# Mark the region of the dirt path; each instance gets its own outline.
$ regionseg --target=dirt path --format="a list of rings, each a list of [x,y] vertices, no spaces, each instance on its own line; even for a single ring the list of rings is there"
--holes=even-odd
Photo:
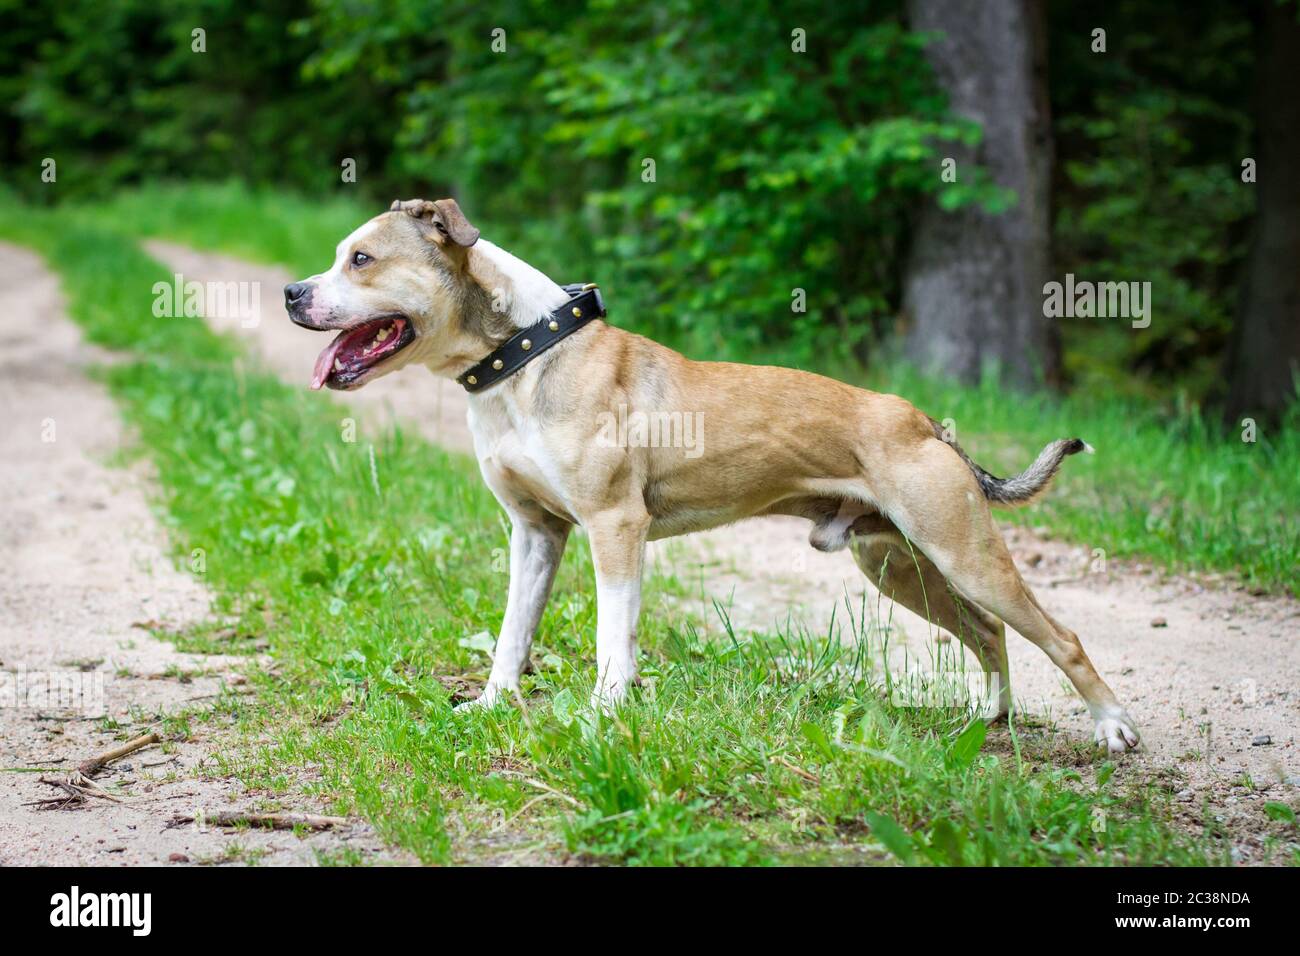
[[[143,749],[110,765],[95,780],[123,802],[96,800],[76,809],[43,809],[29,804],[60,793],[39,779],[66,776],[82,761],[114,746],[126,732],[133,736],[157,728],[162,716],[207,709],[223,687],[237,693],[244,680],[238,670],[259,663],[252,658],[188,655],[153,637],[143,624],[176,631],[208,616],[208,594],[195,577],[177,570],[165,553],[164,535],[147,503],[148,476],[139,468],[125,470],[105,464],[122,446],[122,427],[116,410],[103,388],[86,377],[86,366],[112,358],[81,342],[78,329],[64,315],[57,280],[34,254],[0,243],[0,408],[0,493],[7,511],[0,527],[0,815],[0,865],[101,865],[224,862],[309,863],[343,842],[329,833],[300,841],[290,833],[201,831],[193,826],[166,828],[172,815],[200,808],[240,809],[259,799],[216,770],[211,756],[224,735],[218,723],[197,723],[189,739]],[[369,828],[357,828],[348,844],[369,853],[379,846]]]
[[[1258,857],[1264,800],[1296,801],[1300,779],[1300,601],[1253,597],[1229,586],[1209,589],[1189,579],[1157,575],[1135,564],[1111,563],[1108,573],[1087,573],[1091,554],[1081,547],[1045,540],[1020,529],[1007,529],[1007,538],[1025,575],[1049,611],[1078,631],[1094,662],[1132,713],[1144,736],[1144,749],[1131,760],[1159,775],[1195,815],[1205,800],[1240,836],[1238,847],[1243,860]],[[846,554],[823,555],[808,547],[806,522],[767,518],[681,539],[655,548],[655,560],[714,596],[731,598],[731,618],[739,629],[769,626],[792,618],[821,633],[846,596],[856,604],[866,594],[869,608],[896,628],[894,640],[916,659],[929,660],[933,631],[922,619],[877,598]],[[262,311],[260,324],[248,330],[234,320],[209,320],[238,336],[276,372],[305,388],[323,337],[291,325],[281,307],[281,288],[293,278],[284,271],[152,241],[149,251],[189,280],[260,282]],[[333,393],[365,426],[376,427],[396,416],[433,441],[458,450],[469,449],[463,390],[420,369],[407,369],[352,393]],[[1028,713],[1051,716],[1066,740],[1091,740],[1091,723],[1081,702],[1042,653],[1013,633],[1008,640],[1017,704]],[[1239,785],[1248,776],[1255,788]]]

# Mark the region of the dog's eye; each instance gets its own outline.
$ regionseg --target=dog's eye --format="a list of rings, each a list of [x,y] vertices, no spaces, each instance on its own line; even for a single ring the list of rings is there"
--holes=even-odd
[[[355,267],[360,267],[371,261],[371,257],[363,252],[357,251],[352,258],[352,265]]]

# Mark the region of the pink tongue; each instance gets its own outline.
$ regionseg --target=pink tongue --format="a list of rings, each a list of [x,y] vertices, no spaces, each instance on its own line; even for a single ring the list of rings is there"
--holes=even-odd
[[[330,373],[336,354],[346,337],[346,333],[341,333],[321,352],[316,361],[310,386],[310,390],[319,390],[324,384]]]

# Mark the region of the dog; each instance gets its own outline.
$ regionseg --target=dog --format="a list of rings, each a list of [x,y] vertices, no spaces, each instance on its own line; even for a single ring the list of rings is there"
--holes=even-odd
[[[795,515],[811,521],[810,545],[822,551],[850,550],[859,567],[882,593],[956,636],[977,655],[1001,717],[1011,703],[1004,622],[1044,650],[1090,707],[1097,743],[1118,754],[1140,744],[1134,723],[1091,663],[1076,634],[1048,615],[1022,578],[992,519],[991,507],[1024,505],[1043,493],[1065,456],[1092,449],[1078,439],[1052,441],[1024,473],[1004,480],[992,476],[967,456],[936,422],[900,397],[863,390],[816,374],[779,367],[696,361],[590,316],[568,319],[575,293],[483,238],[452,199],[398,201],[339,243],[331,269],[285,287],[288,314],[300,327],[340,332],[316,361],[310,387],[351,390],[413,363],[469,388],[468,421],[483,478],[512,521],[508,598],[489,679],[472,707],[492,706],[516,692],[570,531],[580,524],[588,533],[595,570],[597,606],[595,706],[607,709],[622,700],[638,678],[636,638],[646,541],[709,529],[759,515]],[[707,439],[685,449],[680,442],[631,440],[608,423],[629,411],[691,415],[707,429]]]

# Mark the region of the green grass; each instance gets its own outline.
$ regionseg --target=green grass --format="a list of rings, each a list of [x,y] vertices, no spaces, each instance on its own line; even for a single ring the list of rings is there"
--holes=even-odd
[[[1080,391],[1063,398],[1044,395],[1010,395],[991,382],[972,388],[916,374],[902,363],[881,362],[868,371],[821,369],[867,386],[900,394],[939,420],[952,419],[961,441],[977,461],[1005,475],[1025,468],[1046,442],[1062,437],[1081,436],[1098,449],[1098,455],[1069,459],[1053,492],[1036,508],[1007,515],[1007,520],[1048,528],[1054,533],[1103,552],[1107,559],[1144,558],[1171,570],[1236,574],[1251,588],[1300,594],[1300,401],[1281,424],[1259,424],[1256,442],[1243,442],[1241,429],[1225,429],[1195,406],[1177,401],[1155,402]],[[238,184],[158,186],[122,194],[106,205],[81,210],[97,222],[126,224],[135,234],[159,236],[289,267],[296,274],[311,274],[327,267],[336,242],[380,208],[343,197],[311,202],[281,191],[252,191]],[[550,260],[556,250],[527,248],[526,231],[505,229],[503,242],[526,259]],[[635,328],[636,304],[613,297],[615,320]],[[492,238],[502,234],[490,224],[481,224]]]
[[[641,636],[647,686],[611,720],[584,706],[591,689],[595,613],[590,562],[581,535],[572,542],[534,648],[539,673],[525,680],[526,707],[454,716],[454,693],[486,676],[489,659],[474,635],[500,625],[506,584],[493,550],[506,547],[506,527],[471,463],[395,431],[371,443],[342,441],[339,407],[236,360],[236,347],[195,320],[153,318],[151,288],[167,274],[105,220],[26,210],[0,201],[0,235],[36,247],[62,277],[71,313],[91,339],[125,353],[102,373],[158,477],[163,512],[178,560],[190,568],[199,553],[220,624],[267,641],[278,666],[253,673],[257,697],[223,700],[242,730],[225,763],[264,801],[306,788],[335,812],[362,814],[390,841],[429,863],[487,859],[502,854],[644,864],[835,862],[969,864],[1194,864],[1227,860],[1211,820],[1198,835],[1173,827],[1169,798],[1137,773],[1099,759],[1086,741],[1066,741],[1042,727],[986,730],[959,711],[895,707],[880,683],[879,633],[859,614],[864,640],[855,647],[796,631],[709,642],[661,595],[673,582],[651,580]],[[197,646],[213,646],[215,622],[195,632]]]

